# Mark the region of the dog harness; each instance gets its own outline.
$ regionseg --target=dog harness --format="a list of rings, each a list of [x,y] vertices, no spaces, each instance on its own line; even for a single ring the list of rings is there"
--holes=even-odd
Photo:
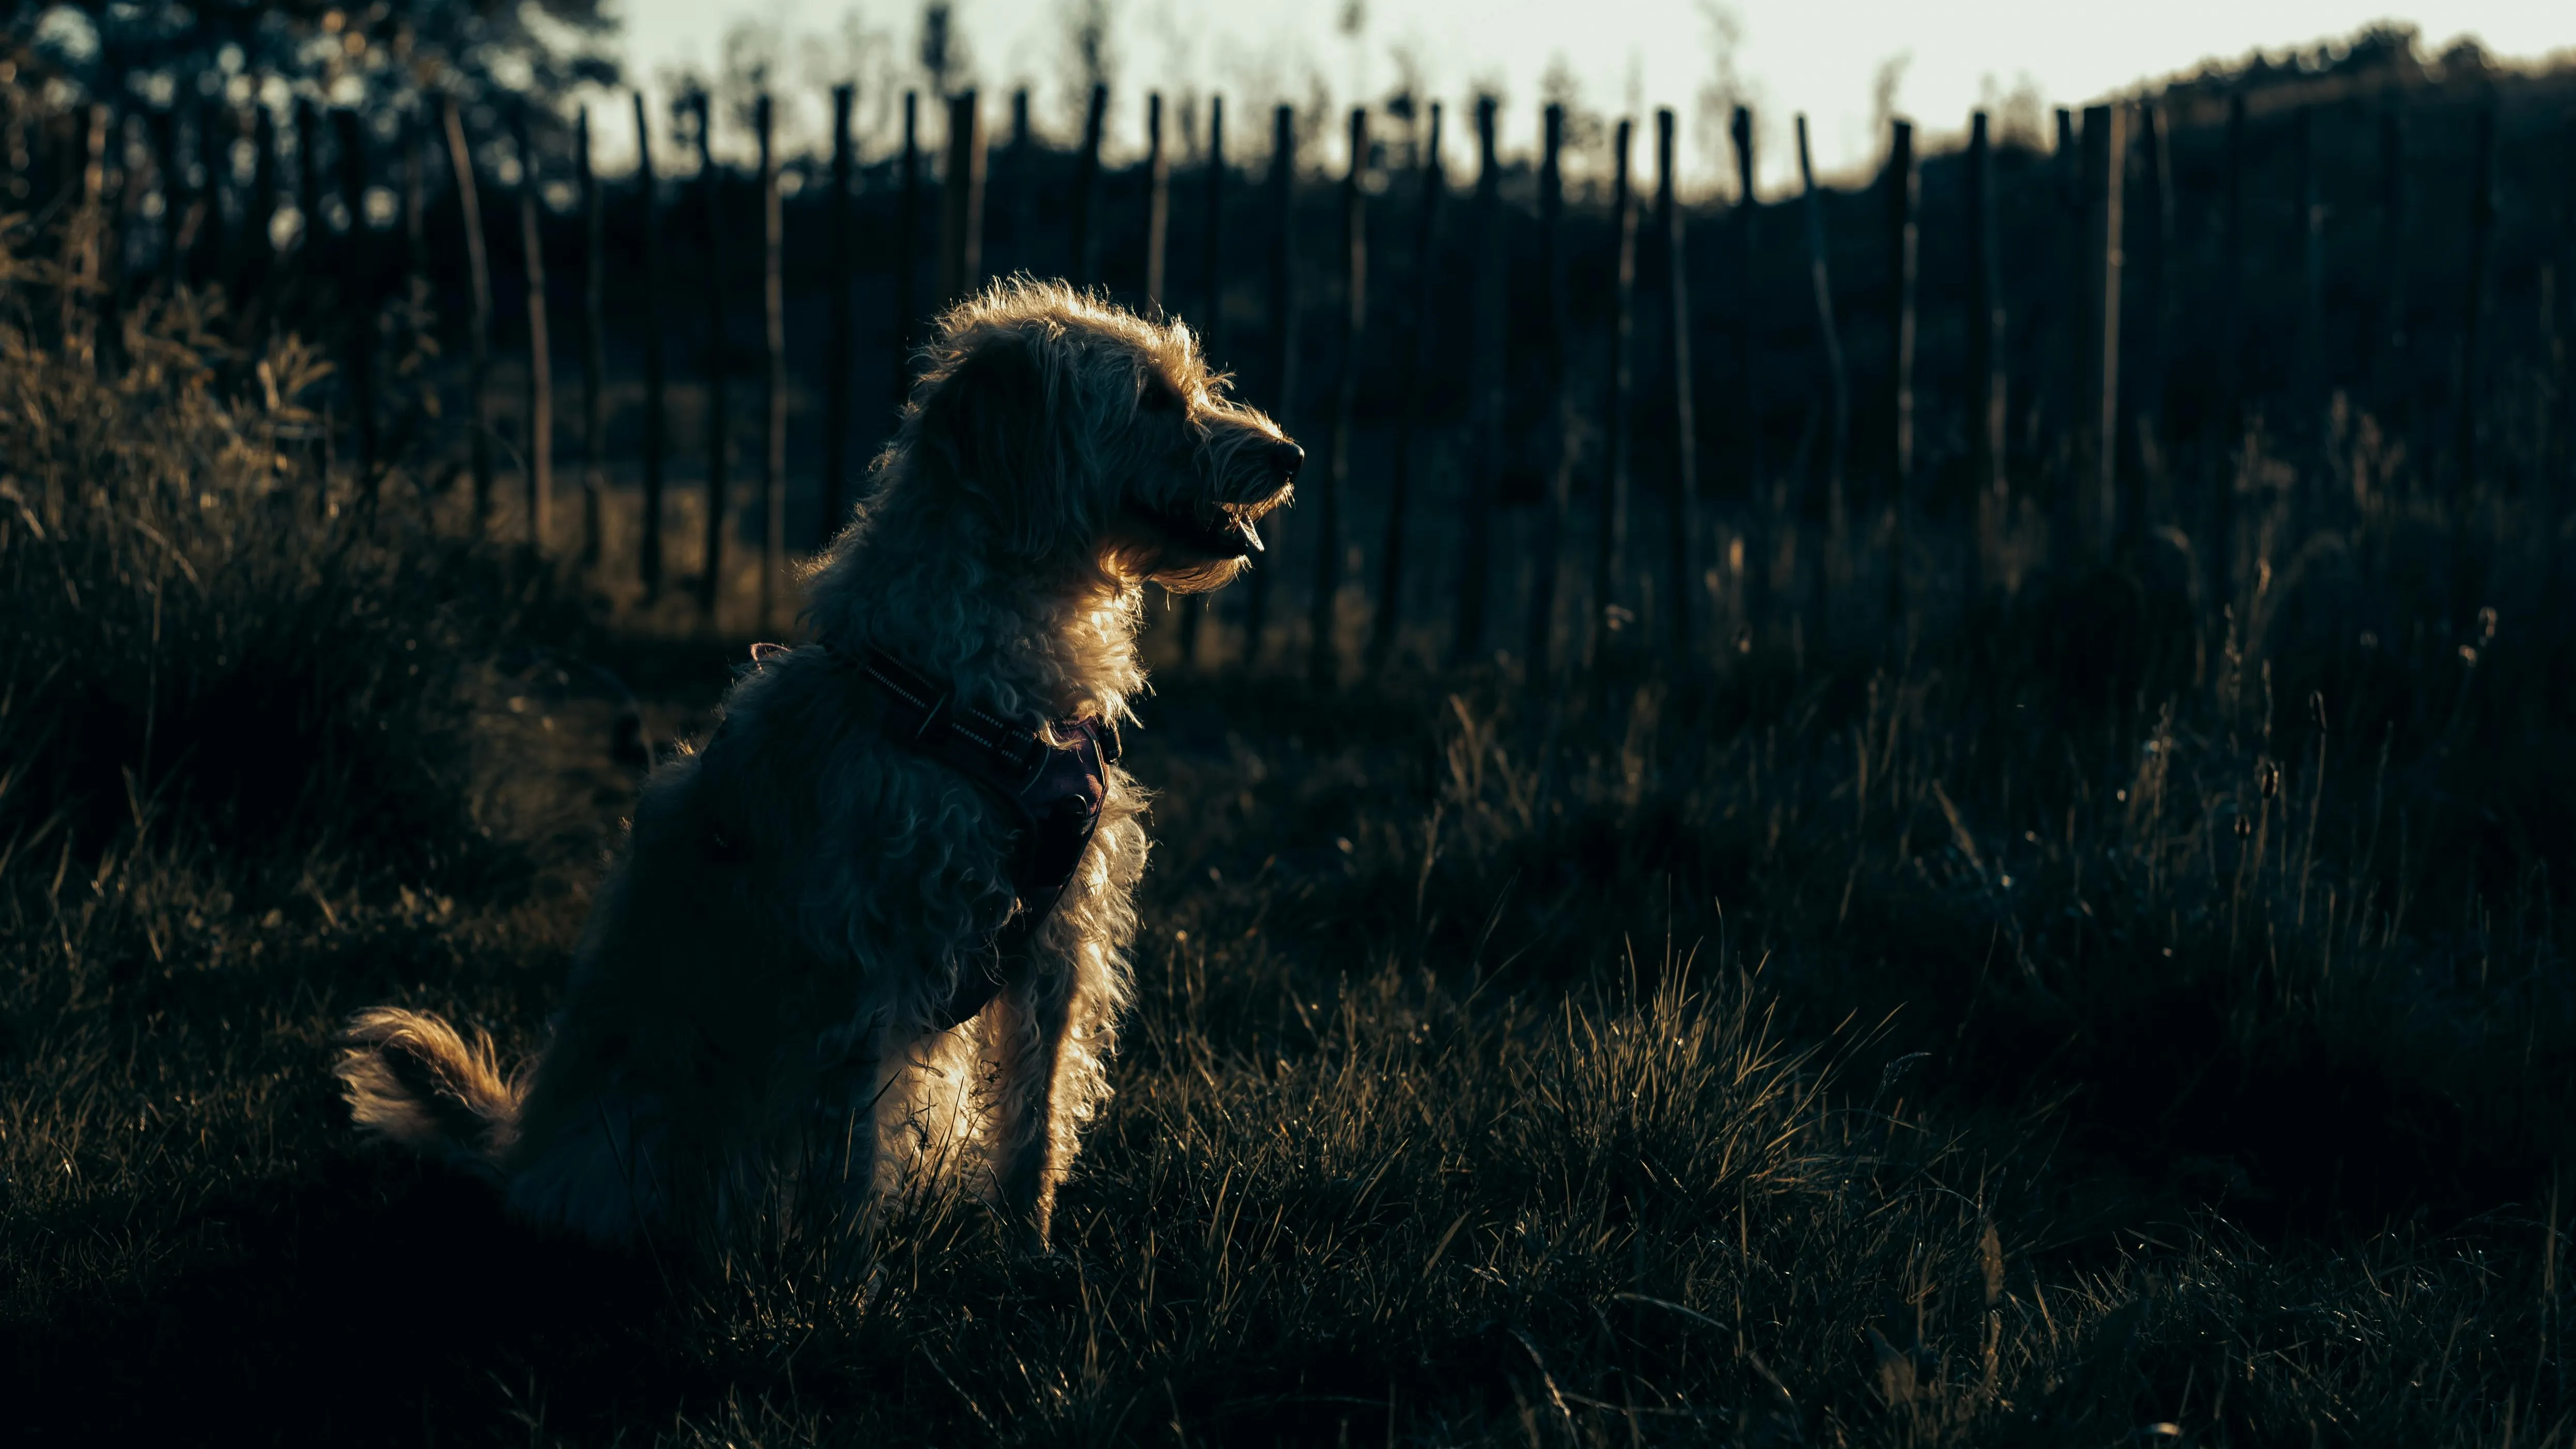
[[[936,1024],[943,1031],[977,1015],[1024,965],[1028,942],[1057,905],[1089,846],[1106,800],[1109,766],[1120,758],[1121,746],[1115,724],[1096,718],[1052,722],[1062,745],[1050,744],[1041,731],[958,701],[953,687],[912,669],[877,647],[855,657],[825,644],[826,656],[874,684],[886,700],[880,723],[888,741],[954,769],[1004,803],[1016,818],[1008,868],[1018,906],[995,939],[995,969],[970,970],[941,1009]],[[758,644],[751,649],[755,667],[790,652],[784,645]]]

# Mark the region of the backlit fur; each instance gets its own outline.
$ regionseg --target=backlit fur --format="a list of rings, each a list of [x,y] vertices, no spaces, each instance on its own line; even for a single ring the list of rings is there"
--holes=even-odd
[[[1006,809],[958,772],[892,744],[881,732],[877,689],[844,662],[874,645],[957,688],[962,701],[1011,718],[1128,720],[1145,680],[1134,645],[1145,581],[1187,591],[1222,586],[1243,564],[1182,542],[1168,520],[1248,521],[1285,500],[1294,451],[1269,418],[1230,399],[1184,325],[1151,323],[1065,285],[1021,279],[995,285],[942,317],[894,441],[877,459],[855,516],[807,577],[809,643],[736,683],[707,745],[656,770],[644,786],[623,858],[597,898],[548,1047],[522,1085],[435,1017],[384,1008],[354,1019],[340,1071],[359,1124],[408,1145],[490,1164],[519,1214],[615,1241],[664,1228],[732,1225],[785,1199],[862,1220],[888,1193],[957,1180],[997,1202],[1026,1246],[1043,1247],[1056,1188],[1109,1089],[1107,1065],[1131,992],[1132,892],[1147,860],[1142,791],[1115,767],[1098,833],[1031,950],[1032,969],[955,1030],[935,1030],[936,1015],[966,974],[996,969],[993,941],[1013,910]]]

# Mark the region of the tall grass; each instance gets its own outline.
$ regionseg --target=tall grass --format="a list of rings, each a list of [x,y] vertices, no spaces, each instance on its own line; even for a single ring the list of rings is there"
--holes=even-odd
[[[2566,736],[2576,664],[2561,512],[2541,497],[2435,494],[2349,420],[2309,457],[2238,456],[2228,524],[2168,515],[2122,568],[1881,622],[1885,580],[1846,578],[1815,633],[1771,628],[1682,679],[1627,661],[1566,681],[1495,669],[1314,698],[1262,677],[1167,675],[1134,759],[1159,794],[1139,1015],[1045,1261],[1013,1261],[981,1206],[925,1197],[861,1239],[785,1225],[706,1271],[664,1252],[604,1253],[509,1225],[484,1187],[359,1149],[329,1094],[327,1033],[355,1005],[416,1000],[533,1047],[630,783],[607,759],[620,694],[586,658],[683,681],[651,707],[688,720],[726,676],[714,646],[607,640],[535,560],[442,537],[398,490],[380,511],[322,456],[299,400],[316,367],[293,343],[238,357],[186,300],[132,315],[112,382],[22,306],[0,323],[0,1127],[0,1365],[14,1426],[39,1437],[748,1444],[928,1442],[2532,1445],[2569,1439],[2560,1163],[2576,1101],[2576,1021],[2562,933],[2576,796]],[[1967,527],[1935,517],[1911,536],[1966,577]]]

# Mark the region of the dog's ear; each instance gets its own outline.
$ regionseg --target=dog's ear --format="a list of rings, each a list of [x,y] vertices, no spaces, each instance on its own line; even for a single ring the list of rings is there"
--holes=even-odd
[[[980,339],[923,402],[920,422],[922,442],[936,452],[964,493],[986,509],[1011,551],[1033,558],[1061,545],[1076,525],[1066,514],[1076,507],[1073,448],[1065,433],[1068,380],[1050,375],[1043,349],[1034,338],[1006,331]]]

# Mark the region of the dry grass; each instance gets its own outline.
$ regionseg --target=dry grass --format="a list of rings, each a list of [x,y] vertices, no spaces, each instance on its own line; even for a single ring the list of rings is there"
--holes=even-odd
[[[731,1444],[966,1442],[2536,1445],[2568,1440],[2562,1204],[2576,1016],[2556,915],[2568,905],[2576,644],[2555,516],[2527,499],[2456,504],[2317,464],[2255,495],[2236,557],[2163,549],[2122,575],[1976,610],[1888,651],[1846,625],[1840,654],[1760,645],[1689,688],[1616,672],[1537,690],[1503,672],[1396,681],[1321,704],[1262,678],[1167,678],[1136,766],[1162,789],[1141,1014],[1046,1263],[1013,1263],[974,1204],[920,1201],[870,1242],[817,1242],[787,1225],[713,1275],[530,1237],[474,1185],[356,1148],[324,1074],[330,1025],[357,1004],[418,1000],[533,1045],[627,785],[606,754],[621,709],[678,728],[723,680],[724,651],[653,628],[601,634],[554,571],[321,487],[297,438],[296,355],[225,358],[180,315],[138,327],[129,349],[164,362],[111,385],[0,329],[0,611],[0,1371],[22,1432],[43,1438]]]

